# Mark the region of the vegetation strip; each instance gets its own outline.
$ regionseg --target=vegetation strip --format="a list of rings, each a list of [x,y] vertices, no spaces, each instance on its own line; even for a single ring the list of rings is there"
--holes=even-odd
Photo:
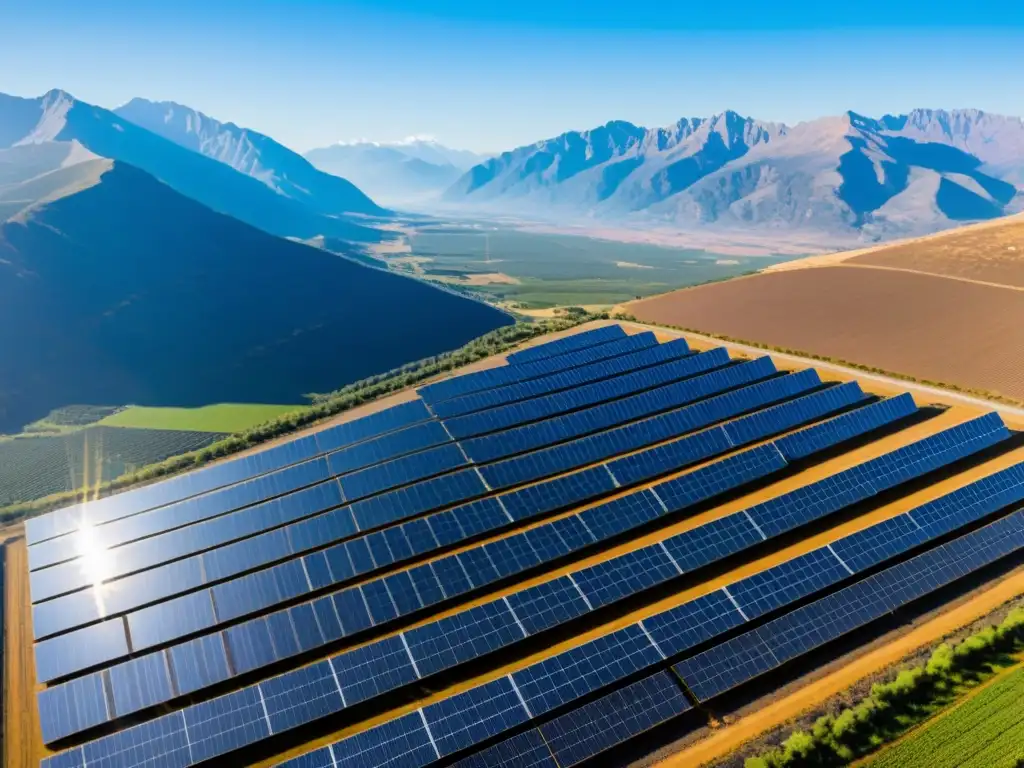
[[[925,663],[902,671],[890,682],[872,686],[870,695],[837,716],[825,715],[819,718],[810,731],[796,730],[776,749],[746,760],[745,768],[789,768],[793,766],[844,766],[871,753],[950,704],[962,693],[991,677],[1000,665],[1005,665],[1008,655],[1024,650],[1024,608],[1017,608],[1000,624],[971,636],[955,646],[943,642]],[[926,730],[919,736],[900,745],[900,755],[911,749],[916,757],[908,761],[898,757],[895,750],[871,764],[895,768],[926,763],[937,767],[961,763],[934,763],[938,746],[925,741],[926,758],[913,748],[931,730]],[[970,733],[959,737],[955,747],[960,754],[965,754],[966,740],[989,739],[999,735],[993,729],[998,724],[993,720],[992,727],[972,728]],[[969,718],[974,710],[973,706],[951,714],[942,725],[956,729],[960,717]],[[1024,693],[1024,669],[1007,679],[1015,681],[1018,700]],[[1024,735],[1017,722],[1017,748],[1024,754]],[[1003,688],[1001,683],[979,697],[984,703],[989,695],[998,695]],[[1015,724],[1005,722],[1001,734]]]

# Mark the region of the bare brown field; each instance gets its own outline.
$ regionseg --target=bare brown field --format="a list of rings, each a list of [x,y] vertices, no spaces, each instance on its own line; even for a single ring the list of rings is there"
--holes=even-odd
[[[688,289],[629,304],[626,309],[642,321],[689,328],[897,372],[920,380],[949,384],[1019,400],[1024,399],[1024,296],[1020,292],[903,271],[825,267],[767,273]]]
[[[1014,217],[998,225],[979,228],[970,227],[948,233],[928,241],[895,245],[852,258],[847,263],[853,265],[889,267],[1024,288],[1024,217]]]

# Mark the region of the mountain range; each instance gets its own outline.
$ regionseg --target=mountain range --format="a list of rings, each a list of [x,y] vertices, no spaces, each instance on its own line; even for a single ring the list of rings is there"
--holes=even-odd
[[[460,178],[467,170],[486,158],[480,155],[464,150],[451,149],[429,139],[413,137],[407,140],[388,144],[368,141],[344,142],[306,152],[305,158],[320,170],[349,179],[377,199],[392,205],[411,204],[437,197]]]
[[[878,239],[936,231],[962,222],[996,217],[1024,209],[1024,120],[971,110],[917,110],[905,115],[875,119],[852,112],[790,126],[756,120],[731,111],[709,118],[687,118],[665,128],[650,129],[618,120],[588,131],[573,131],[504,153],[471,168],[443,194],[447,205],[538,216],[674,227],[684,231],[700,229],[742,233],[819,232],[835,239]]]
[[[215,153],[201,141],[189,147],[190,132],[167,128],[171,140],[116,114],[55,91],[37,100],[0,96],[0,362],[0,432],[10,432],[62,405],[200,405],[221,402],[301,403],[303,393],[330,390],[414,360],[449,350],[512,320],[507,315],[485,304],[298,242],[294,238],[332,238],[332,250],[345,252],[351,240],[380,238],[380,231],[356,222],[383,211],[353,185],[315,170],[302,158],[270,141],[205,124],[199,133],[252,151],[244,163],[233,153]],[[355,206],[367,211],[357,220],[348,215]]]

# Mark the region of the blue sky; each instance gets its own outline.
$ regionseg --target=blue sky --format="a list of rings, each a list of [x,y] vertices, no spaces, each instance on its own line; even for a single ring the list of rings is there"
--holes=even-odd
[[[136,95],[177,101],[266,133],[300,151],[356,137],[387,141],[415,134],[430,135],[447,144],[482,151],[500,150],[619,118],[646,125],[666,125],[683,116],[707,115],[729,108],[763,119],[792,123],[849,109],[873,115],[913,108],[969,106],[1024,116],[1024,0],[897,0],[861,2],[850,0],[698,0],[694,2],[565,2],[561,0],[463,0],[348,2],[247,0],[152,2],[145,0],[8,0],[0,4],[0,91],[29,97],[58,86],[85,100],[112,108]]]

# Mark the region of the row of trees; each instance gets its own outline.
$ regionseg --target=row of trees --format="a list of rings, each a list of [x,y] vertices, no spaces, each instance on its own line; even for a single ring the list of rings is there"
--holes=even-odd
[[[901,671],[893,681],[873,685],[870,694],[855,706],[845,709],[838,716],[826,715],[817,719],[810,731],[796,730],[779,747],[745,761],[745,768],[790,768],[809,766],[843,766],[873,751],[931,713],[938,706],[948,701],[968,679],[988,670],[993,662],[1024,647],[1024,608],[1016,608],[1002,623],[969,637],[957,645],[941,644],[924,664]]]

